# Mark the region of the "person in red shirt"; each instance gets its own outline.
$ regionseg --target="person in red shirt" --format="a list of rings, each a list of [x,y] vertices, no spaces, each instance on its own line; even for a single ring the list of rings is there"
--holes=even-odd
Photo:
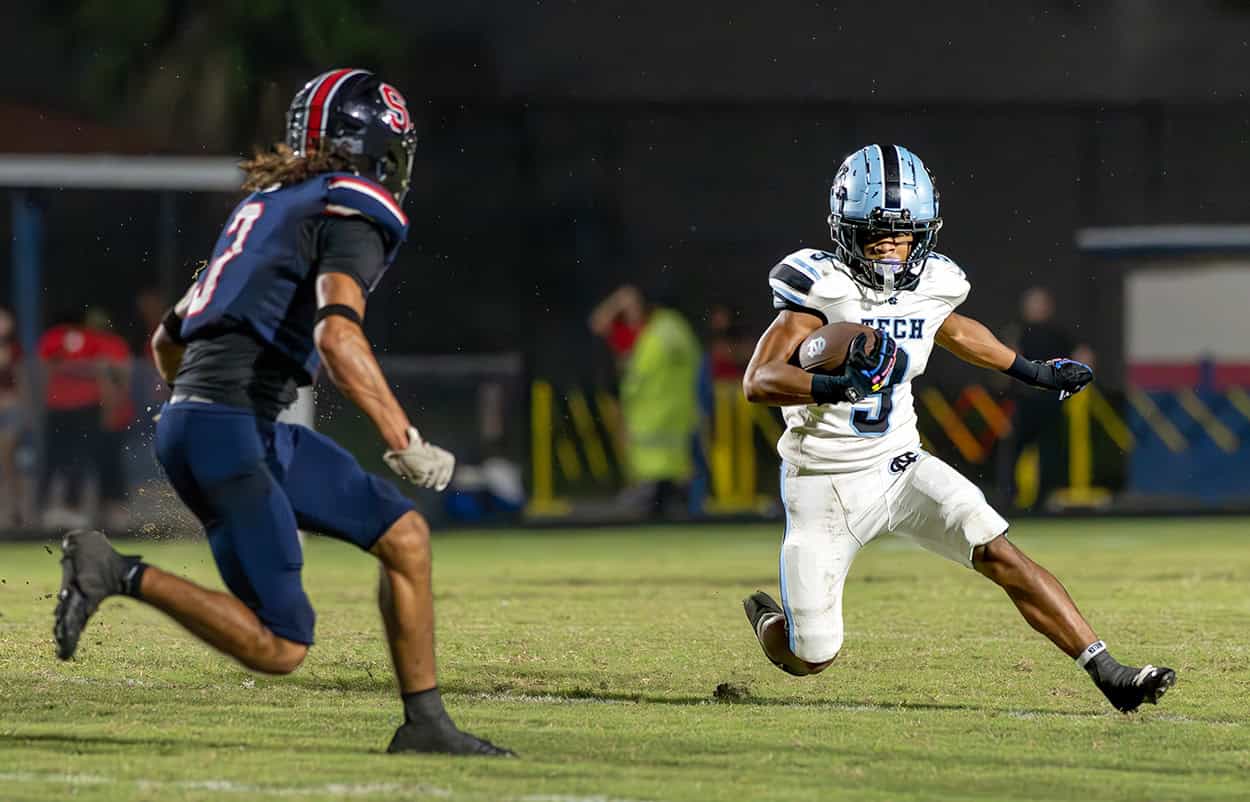
[[[105,521],[113,528],[125,528],[126,472],[123,457],[126,432],[137,416],[131,390],[133,363],[132,354],[126,340],[112,331],[112,323],[104,309],[92,308],[87,311],[85,321],[96,355],[97,375],[100,388],[99,430],[95,438],[94,462]]]
[[[52,326],[40,339],[36,350],[45,374],[45,449],[39,496],[45,507],[45,524],[86,526],[89,520],[80,509],[87,470],[94,467],[99,481],[101,498],[106,504],[124,501],[124,474],[120,460],[121,444],[108,434],[124,430],[134,415],[128,392],[130,354],[123,340],[105,329],[107,316],[94,309],[87,316],[91,325],[67,322]],[[47,509],[48,492],[52,477],[60,473],[66,481],[65,498],[69,511]]]

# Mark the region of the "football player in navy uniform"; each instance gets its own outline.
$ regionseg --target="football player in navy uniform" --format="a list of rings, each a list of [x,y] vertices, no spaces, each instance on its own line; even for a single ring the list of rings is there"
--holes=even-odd
[[[179,497],[201,521],[228,593],[212,591],[134,557],[117,554],[101,532],[80,530],[66,534],[54,633],[60,659],[72,657],[86,622],[107,596],[123,594],[144,601],[170,616],[199,638],[255,671],[286,675],[300,666],[313,640],[315,614],[301,584],[302,553],[299,527],[353,543],[378,558],[381,570],[378,600],[406,715],[387,751],[509,756],[510,752],[458,729],[444,710],[436,683],[428,526],[409,500],[388,481],[365,472],[350,454],[310,428],[275,421],[323,364],[331,380],[372,420],[386,446],[385,463],[402,478],[441,492],[455,468],[453,455],[423,440],[392,393],[361,327],[367,301],[406,238],[409,223],[401,207],[408,188],[417,138],[404,99],[396,89],[364,69],[336,69],[311,80],[294,98],[287,116],[287,141],[245,163],[247,196],[233,211],[205,268],[153,335],[154,360],[173,392],[158,421],[156,453]]]

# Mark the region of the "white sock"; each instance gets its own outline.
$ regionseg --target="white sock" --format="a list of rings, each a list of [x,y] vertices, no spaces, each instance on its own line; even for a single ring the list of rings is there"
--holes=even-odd
[[[1075,659],[1078,666],[1084,668],[1095,656],[1108,650],[1103,640],[1098,640],[1083,649],[1080,655]]]

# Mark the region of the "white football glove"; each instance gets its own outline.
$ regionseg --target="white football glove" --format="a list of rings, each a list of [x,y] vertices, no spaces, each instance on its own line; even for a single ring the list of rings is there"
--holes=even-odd
[[[384,460],[390,469],[401,477],[419,486],[443,491],[449,483],[455,467],[455,457],[450,452],[422,440],[416,428],[410,426],[407,432],[409,440],[408,446],[401,450],[389,450],[384,453]]]

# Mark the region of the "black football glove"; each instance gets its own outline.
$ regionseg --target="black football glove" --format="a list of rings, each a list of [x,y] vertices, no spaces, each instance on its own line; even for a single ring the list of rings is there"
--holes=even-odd
[[[867,335],[861,333],[853,339],[848,351],[848,356],[843,368],[843,376],[847,379],[846,398],[853,403],[867,396],[880,391],[898,382],[907,370],[907,353],[898,349],[896,341],[884,331],[878,330],[875,347],[869,352],[867,342]]]
[[[1004,373],[1033,386],[1058,391],[1061,401],[1083,389],[1094,380],[1094,372],[1088,365],[1072,359],[1058,358],[1045,361],[1029,361],[1018,355],[1015,361]]]

